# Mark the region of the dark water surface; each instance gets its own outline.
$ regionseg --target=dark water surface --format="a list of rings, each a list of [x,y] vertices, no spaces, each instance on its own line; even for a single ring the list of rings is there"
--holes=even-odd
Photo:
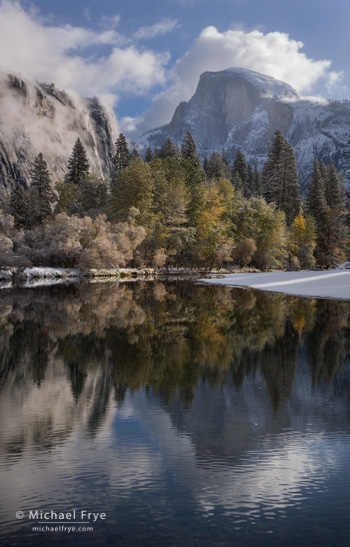
[[[350,544],[350,303],[307,299],[225,287],[205,286],[176,281],[121,284],[85,284],[44,288],[3,289],[0,293],[0,491],[0,545],[237,546],[337,546]],[[81,511],[107,514],[95,518]],[[73,526],[84,530],[67,532]]]

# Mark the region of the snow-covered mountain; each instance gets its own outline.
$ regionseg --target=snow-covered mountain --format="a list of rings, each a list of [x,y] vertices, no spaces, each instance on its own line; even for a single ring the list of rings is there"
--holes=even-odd
[[[264,162],[274,134],[278,128],[295,149],[301,187],[305,189],[312,166],[314,155],[328,163],[331,157],[338,169],[342,169],[346,176],[346,181],[350,181],[350,157],[347,153],[350,136],[350,101],[311,100],[300,97],[292,87],[285,83],[268,76],[242,68],[232,68],[218,72],[206,72],[201,75],[196,92],[190,100],[179,104],[170,123],[154,130],[149,131],[146,136],[151,147],[158,147],[169,135],[179,145],[187,130],[191,131],[201,156],[207,156],[213,151],[226,151],[231,160],[239,148],[246,154],[248,162],[252,163],[256,160],[260,168]]]
[[[10,188],[17,179],[27,186],[30,182],[30,169],[35,156],[41,152],[46,160],[54,182],[63,179],[67,168],[67,163],[76,139],[80,138],[87,152],[91,169],[101,175],[108,175],[111,168],[111,161],[116,133],[116,122],[113,110],[108,110],[96,98],[83,100],[56,89],[53,85],[33,83],[16,75],[0,73],[0,187]]]

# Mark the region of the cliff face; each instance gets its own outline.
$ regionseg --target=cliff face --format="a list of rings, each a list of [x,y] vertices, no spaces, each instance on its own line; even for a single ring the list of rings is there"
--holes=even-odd
[[[217,72],[205,72],[200,78],[196,92],[190,101],[181,103],[177,108],[170,123],[146,134],[150,147],[158,147],[169,135],[179,145],[187,130],[191,131],[197,145],[198,151],[202,157],[207,156],[212,152],[225,150],[228,156],[232,160],[237,150],[242,150],[251,164],[256,160],[260,168],[266,159],[274,134],[278,128],[285,137],[294,147],[301,186],[305,190],[313,163],[314,155],[328,163],[331,157],[337,168],[343,170],[348,181],[350,177],[350,156],[347,152],[350,133],[350,102],[325,101],[321,102],[300,99],[296,91],[287,84],[270,77],[244,69],[235,68]]]
[[[79,136],[89,158],[91,170],[108,177],[111,169],[111,162],[116,131],[116,121],[112,110],[108,111],[96,98],[83,100],[71,97],[63,91],[59,91],[52,85],[32,83],[14,75],[0,73],[0,187],[11,188],[15,181],[20,181],[25,186],[29,186],[31,165],[36,155],[42,152],[54,181],[63,180],[67,167],[67,162],[76,140]]]

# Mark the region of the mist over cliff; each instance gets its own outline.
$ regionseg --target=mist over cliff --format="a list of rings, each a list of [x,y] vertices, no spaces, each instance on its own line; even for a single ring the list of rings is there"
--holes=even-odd
[[[275,132],[278,128],[294,148],[301,187],[305,192],[315,155],[326,163],[332,158],[338,170],[343,170],[347,186],[350,179],[350,101],[334,101],[302,98],[291,86],[268,76],[242,68],[233,68],[217,72],[204,72],[201,76],[195,93],[191,99],[178,105],[169,124],[149,131],[139,139],[138,146],[149,145],[153,148],[160,147],[169,135],[179,145],[188,130],[192,132],[201,158],[208,156],[214,151],[226,151],[228,158],[232,161],[237,150],[242,150],[251,164],[256,161],[260,169],[265,161]],[[42,152],[51,173],[53,182],[63,180],[67,169],[67,163],[76,139],[80,138],[88,156],[91,170],[107,178],[111,173],[115,139],[119,131],[113,109],[102,104],[98,98],[82,99],[59,90],[52,84],[34,83],[13,74],[0,73],[0,188],[10,189],[16,180],[29,187],[31,165],[37,153]]]
[[[103,105],[96,97],[89,99],[82,99],[68,95],[65,91],[58,91],[53,84],[34,83],[12,74],[0,73],[0,187],[10,188],[17,180],[27,187],[30,183],[30,169],[35,156],[42,152],[54,182],[64,179],[68,160],[75,142],[79,136],[87,153],[91,170],[102,176],[109,176],[112,165],[113,147],[117,131],[117,125],[113,110]]]

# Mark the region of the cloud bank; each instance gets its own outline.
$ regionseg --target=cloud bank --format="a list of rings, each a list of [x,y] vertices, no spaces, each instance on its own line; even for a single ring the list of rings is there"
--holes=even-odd
[[[3,0],[0,4],[0,70],[19,73],[24,77],[40,81],[53,82],[60,88],[75,92],[82,96],[107,96],[116,104],[119,93],[141,93],[155,86],[164,84],[166,80],[165,68],[170,57],[167,52],[156,52],[149,49],[139,48],[126,37],[117,32],[114,28],[103,27],[100,32],[70,25],[60,26],[47,25],[33,12],[26,12],[19,3]],[[143,28],[141,34],[149,36],[158,32],[165,32],[172,28],[170,20],[152,29]]]
[[[315,92],[315,86],[321,86],[328,95],[341,81],[343,74],[331,70],[331,60],[311,60],[302,50],[303,44],[280,32],[264,33],[258,30],[248,31],[237,29],[221,32],[213,26],[206,27],[193,42],[185,54],[170,65],[170,54],[165,50],[159,51],[143,45],[143,41],[162,36],[177,29],[180,23],[175,19],[163,19],[148,27],[143,26],[128,36],[118,31],[121,25],[119,16],[101,18],[99,30],[69,25],[57,25],[43,20],[37,12],[25,10],[18,1],[0,0],[0,71],[17,73],[26,78],[43,82],[54,83],[59,88],[85,96],[97,95],[117,107],[119,96],[127,97],[158,92],[150,109],[138,118],[125,117],[123,129],[135,137],[146,130],[169,122],[179,101],[189,100],[195,91],[200,74],[205,71],[217,71],[232,67],[242,67],[266,74],[289,83],[301,94]]]

